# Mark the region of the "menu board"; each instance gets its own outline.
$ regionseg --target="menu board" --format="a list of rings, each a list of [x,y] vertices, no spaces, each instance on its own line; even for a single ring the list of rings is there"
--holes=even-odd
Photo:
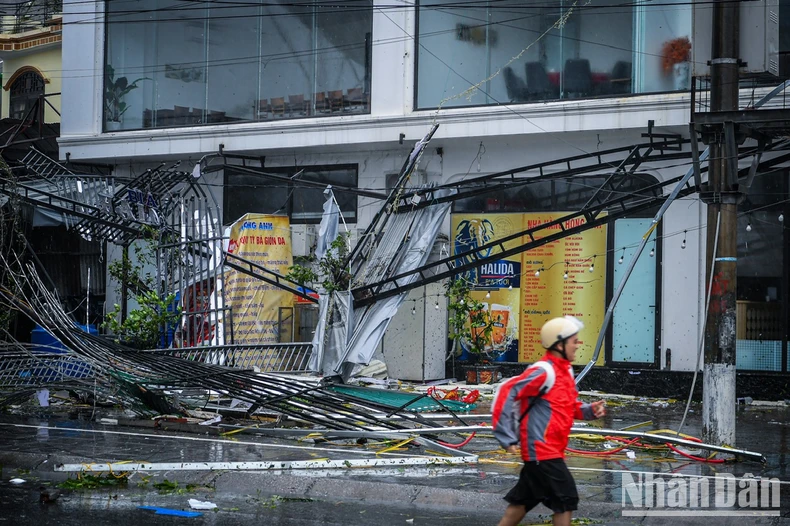
[[[526,343],[519,349],[519,361],[534,362],[546,353],[540,344],[540,329],[547,320],[566,315],[573,315],[584,323],[585,327],[580,336],[581,345],[577,352],[575,364],[585,364],[590,361],[605,315],[606,255],[607,237],[606,226],[598,226],[575,235],[568,236],[523,253],[524,282],[522,296],[521,341]],[[527,229],[556,220],[568,214],[556,213],[524,213],[524,224]],[[560,224],[535,234],[536,240],[561,231]],[[602,352],[597,364],[603,365]],[[574,226],[567,224],[566,229]]]
[[[517,352],[518,361],[531,363],[541,358],[545,352],[540,343],[540,329],[547,320],[565,315],[574,315],[586,325],[580,336],[581,344],[574,364],[585,364],[591,359],[597,337],[603,322],[605,307],[606,248],[607,234],[605,226],[599,226],[513,256],[486,263],[463,274],[465,278],[474,283],[473,298],[482,303],[494,323],[487,349],[496,353]],[[500,214],[453,214],[452,223],[455,237],[454,253],[459,254],[527,229],[549,223],[568,214],[561,212],[548,213]],[[559,224],[535,234],[535,240],[562,231]],[[526,239],[519,237],[505,243],[505,249],[523,245]],[[566,229],[580,224],[585,219],[579,218],[572,224],[564,225]],[[478,252],[478,257],[489,257],[493,251]],[[597,364],[603,364],[602,352]],[[462,257],[459,262],[472,261]]]

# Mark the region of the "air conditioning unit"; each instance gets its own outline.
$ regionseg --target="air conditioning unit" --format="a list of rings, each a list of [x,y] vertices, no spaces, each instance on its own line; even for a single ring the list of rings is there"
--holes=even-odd
[[[427,173],[423,170],[418,169],[413,172],[409,180],[406,184],[407,188],[415,188],[424,185],[428,179]],[[389,173],[385,175],[385,185],[387,192],[391,191],[397,182],[400,174],[398,173]]]
[[[303,257],[313,255],[315,249],[317,225],[305,224],[291,225],[291,232],[292,254],[295,257]]]

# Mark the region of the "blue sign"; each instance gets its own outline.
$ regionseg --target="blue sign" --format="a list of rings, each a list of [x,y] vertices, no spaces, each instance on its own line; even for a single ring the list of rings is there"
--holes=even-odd
[[[478,277],[476,287],[481,288],[506,288],[511,287],[516,288],[520,288],[521,266],[521,262],[503,259],[481,265],[478,269]]]

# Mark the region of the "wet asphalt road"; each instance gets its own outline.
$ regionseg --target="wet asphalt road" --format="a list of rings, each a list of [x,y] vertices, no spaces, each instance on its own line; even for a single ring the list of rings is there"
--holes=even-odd
[[[175,471],[151,474],[152,480],[180,480],[182,489],[188,481],[199,482],[213,489],[162,494],[141,483],[141,474],[133,474],[127,487],[110,490],[65,491],[55,504],[39,504],[40,485],[55,485],[70,475],[52,471],[57,456],[69,461],[100,462],[128,460],[167,461],[233,461],[275,458],[313,458],[326,452],[295,448],[295,443],[244,434],[235,440],[191,441],[187,433],[183,442],[164,432],[115,426],[98,426],[80,419],[67,420],[41,416],[24,419],[26,427],[9,427],[7,418],[0,416],[0,455],[6,464],[0,472],[0,524],[41,525],[46,524],[81,525],[260,524],[395,525],[428,524],[461,526],[496,524],[504,507],[501,497],[514,484],[519,467],[515,459],[496,457],[476,465],[439,468],[416,467],[397,469],[339,470],[268,473],[201,474]],[[766,454],[766,465],[751,462],[716,465],[639,454],[638,459],[567,457],[582,498],[579,515],[611,526],[629,524],[700,524],[700,520],[625,520],[618,514],[621,495],[620,472],[624,470],[713,476],[724,473],[777,477],[790,483],[787,460],[790,437],[790,409],[749,406],[738,410],[738,446]],[[648,420],[654,422],[648,429],[676,429],[682,414],[682,403],[667,407],[642,404],[612,405],[603,426],[617,429]],[[187,510],[189,497],[214,502],[220,507],[195,518],[161,516],[137,507],[142,505]],[[704,521],[716,524],[790,524],[790,485],[782,485],[782,517],[756,520],[715,518]],[[488,439],[475,439],[467,449],[483,454],[497,447]],[[696,436],[700,431],[697,405],[684,431]],[[540,510],[542,516],[532,515],[522,524],[541,524],[548,516],[548,510]],[[25,478],[26,482],[15,486],[7,481],[13,477]],[[87,435],[79,430],[89,428],[96,432]],[[365,453],[349,451],[344,458]],[[339,445],[329,443],[326,448],[338,449]]]
[[[138,509],[140,505],[188,509],[187,498],[178,496],[155,498],[122,494],[107,494],[97,493],[64,495],[54,504],[39,504],[39,492],[31,488],[0,488],[0,503],[2,507],[0,523],[9,525],[118,526],[149,524],[158,526],[219,525],[225,526],[276,525],[323,525],[334,526],[401,525],[419,524],[468,526],[497,523],[502,509],[481,510],[477,512],[445,510],[417,510],[395,505],[375,505],[337,501],[280,501],[270,498],[247,497],[229,500],[223,499],[217,511],[204,511],[201,517],[192,518],[155,515],[153,511]]]

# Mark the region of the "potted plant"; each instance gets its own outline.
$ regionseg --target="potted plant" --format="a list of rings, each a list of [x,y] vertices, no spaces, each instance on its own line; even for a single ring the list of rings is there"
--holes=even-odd
[[[675,89],[679,90],[688,89],[690,76],[689,65],[691,47],[691,43],[687,37],[679,37],[666,41],[662,48],[662,68],[665,75],[674,74],[674,79]]]
[[[470,283],[460,276],[448,283],[446,294],[448,298],[450,337],[453,341],[455,354],[460,353],[462,357],[479,363],[466,370],[466,378],[468,383],[492,383],[498,381],[501,377],[499,368],[490,364],[492,357],[492,335],[494,323],[485,304],[472,298]]]
[[[138,87],[137,83],[143,80],[151,80],[144,77],[129,83],[127,77],[120,77],[116,79],[114,69],[109,63],[106,67],[104,84],[105,88],[104,104],[105,108],[105,117],[108,129],[119,129],[122,116],[129,108],[124,99],[127,94]]]

